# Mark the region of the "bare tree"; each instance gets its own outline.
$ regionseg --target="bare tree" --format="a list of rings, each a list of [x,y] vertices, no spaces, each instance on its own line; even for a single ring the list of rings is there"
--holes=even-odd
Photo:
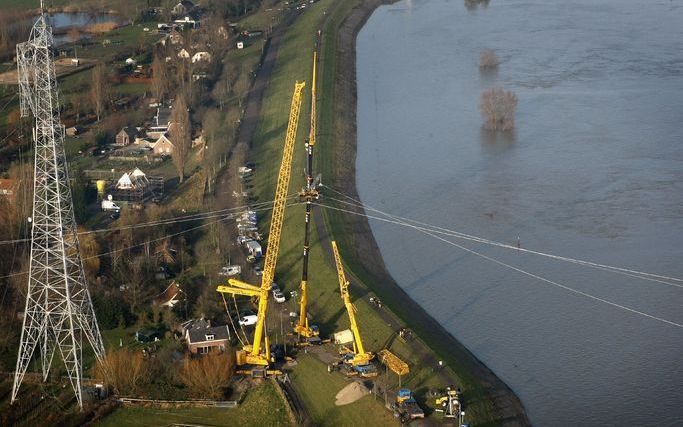
[[[159,103],[167,93],[169,85],[169,77],[168,66],[164,58],[159,55],[155,55],[152,65],[152,90]]]
[[[485,128],[491,130],[500,130],[504,131],[514,129],[514,119],[518,98],[512,91],[505,90],[499,87],[495,87],[485,91],[481,94],[480,105],[480,110],[484,123]]]
[[[214,101],[218,103],[221,110],[222,110],[225,103],[228,99],[230,95],[232,90],[230,80],[229,78],[223,77],[215,84],[212,93],[212,97]]]
[[[92,73],[91,91],[90,92],[93,105],[98,121],[99,121],[106,108],[106,105],[109,99],[109,85],[107,71],[103,63],[100,63],[93,68]]]
[[[239,106],[241,110],[242,104],[245,100],[250,88],[251,84],[251,78],[250,71],[244,67],[242,67],[233,88],[238,98]]]
[[[103,381],[106,386],[112,389],[113,392],[119,395],[132,395],[136,393],[140,386],[144,384],[149,379],[148,372],[149,367],[146,364],[141,353],[132,351],[128,349],[108,351],[105,358],[97,363],[94,370],[95,377]]]
[[[4,56],[10,54],[14,53],[16,43],[27,40],[31,27],[31,15],[29,10],[12,9],[2,5],[0,8],[0,55]]]
[[[73,43],[74,53],[74,57],[76,58],[78,57],[77,52],[76,46],[76,42],[80,39],[81,35],[80,31],[78,27],[72,27],[72,28],[68,30],[67,35],[68,38],[71,43]]]
[[[178,173],[180,183],[184,182],[184,172],[185,166],[191,147],[191,125],[187,105],[183,94],[179,94],[176,98],[172,110],[170,128],[169,129],[171,140],[174,146],[172,154],[172,159]]]
[[[90,233],[84,233],[85,229],[78,228],[81,235],[79,238],[79,247],[83,265],[87,279],[91,284],[96,278],[100,269],[100,257],[98,256],[100,252],[100,247],[94,234]]]
[[[490,49],[485,49],[480,55],[480,69],[493,69],[497,68],[500,63],[500,61],[498,57],[494,51]]]
[[[225,133],[221,131],[221,113],[217,110],[213,109],[204,114],[203,127],[205,142],[203,150],[203,167],[207,181],[209,194],[211,191],[211,185],[216,174],[217,170],[216,166],[217,158],[220,154],[221,145],[225,145],[220,135]]]
[[[228,351],[221,354],[211,354],[195,359],[186,359],[183,366],[178,373],[179,378],[183,384],[189,388],[191,393],[196,397],[211,399],[218,399],[223,395],[223,391],[228,384],[234,371],[234,357],[232,351]]]

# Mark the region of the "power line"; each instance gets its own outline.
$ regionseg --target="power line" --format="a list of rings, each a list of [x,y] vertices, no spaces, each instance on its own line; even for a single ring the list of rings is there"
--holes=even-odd
[[[570,287],[527,271],[491,257],[448,240],[422,227],[418,227],[413,225],[396,219],[389,219],[366,214],[346,209],[316,203],[316,205],[325,208],[373,219],[396,224],[415,229],[452,246],[457,247],[470,253],[538,280],[544,282],[590,299],[610,305],[617,308],[677,327],[683,328],[683,324],[678,323],[637,310],[587,293]]]
[[[105,256],[139,247],[151,243],[173,237],[199,229],[228,219],[232,219],[232,214],[226,214],[217,220],[171,234],[167,234],[161,237],[155,239],[132,245],[122,248],[101,253],[87,257],[84,257],[83,260],[86,260],[98,257]],[[28,274],[28,271],[24,271],[2,276],[0,276],[0,279],[3,279]],[[266,208],[252,209],[256,212],[260,212],[270,210],[270,207]],[[295,205],[300,203],[289,203],[287,206]]]
[[[119,231],[123,230],[174,224],[183,222],[187,222],[214,218],[226,213],[230,212],[230,215],[237,212],[247,209],[254,209],[261,212],[260,207],[272,205],[273,201],[261,202],[251,205],[247,205],[231,208],[212,211],[208,211],[199,213],[147,222],[112,228],[104,228],[79,232],[78,235],[84,235],[107,232]],[[0,241],[0,245],[20,243],[30,241],[29,237],[22,239],[17,239]],[[295,195],[287,196],[287,200],[298,197]]]
[[[511,250],[537,255],[557,260],[590,267],[645,280],[656,282],[672,286],[681,288],[683,285],[667,281],[679,282],[683,282],[683,279],[619,267],[612,266],[578,259],[551,254],[519,247],[459,232],[442,227],[432,225],[416,220],[387,213],[375,208],[370,207],[357,200],[327,186],[325,187],[345,197],[354,203],[328,197],[327,199],[341,203],[370,210],[383,215],[394,218],[403,222],[417,224],[414,228],[427,230],[434,233],[476,242]]]

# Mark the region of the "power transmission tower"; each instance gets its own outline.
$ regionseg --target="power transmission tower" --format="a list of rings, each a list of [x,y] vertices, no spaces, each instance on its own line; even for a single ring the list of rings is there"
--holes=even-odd
[[[82,409],[82,339],[84,334],[99,360],[104,356],[104,348],[86,283],[81,259],[64,148],[64,126],[60,123],[58,93],[52,51],[52,31],[43,12],[34,25],[28,41],[17,45],[17,57],[21,113],[24,118],[32,111],[35,121],[34,135],[35,143],[34,187],[29,278],[22,330],[11,400],[15,401],[21,384],[36,348],[40,346],[43,380],[47,379],[56,350],[60,353],[79,405]]]

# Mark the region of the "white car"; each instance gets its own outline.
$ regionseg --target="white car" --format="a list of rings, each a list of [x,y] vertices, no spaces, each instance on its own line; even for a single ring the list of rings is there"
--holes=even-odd
[[[237,265],[228,265],[230,266],[225,266],[221,268],[219,275],[226,276],[233,276],[237,275],[241,273],[241,266]]]
[[[247,315],[239,318],[239,324],[244,326],[248,326],[256,324],[258,319],[257,315]]]
[[[258,265],[257,265],[255,266],[254,267],[254,274],[258,276],[260,276],[264,273],[263,272],[262,268]]]
[[[276,289],[272,291],[273,295],[274,298],[277,303],[284,303],[286,300],[285,295],[278,289]]]

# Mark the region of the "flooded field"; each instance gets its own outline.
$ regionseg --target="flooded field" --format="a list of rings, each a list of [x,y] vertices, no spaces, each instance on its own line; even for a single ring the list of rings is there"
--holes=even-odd
[[[384,211],[524,248],[683,278],[683,5],[682,1],[592,0],[489,1],[488,7],[473,7],[474,1],[404,1],[377,9],[359,35],[357,47],[358,107],[357,186],[363,203]],[[683,425],[680,397],[683,389],[683,328],[629,310],[683,324],[683,289],[452,238],[453,242],[554,282],[543,282],[407,228],[371,220],[371,225],[389,270],[399,284],[521,396],[534,425]],[[497,134],[482,130],[479,103],[480,92],[495,85],[514,91],[519,98],[515,131]],[[480,73],[479,54],[489,47],[502,59],[497,72]]]

